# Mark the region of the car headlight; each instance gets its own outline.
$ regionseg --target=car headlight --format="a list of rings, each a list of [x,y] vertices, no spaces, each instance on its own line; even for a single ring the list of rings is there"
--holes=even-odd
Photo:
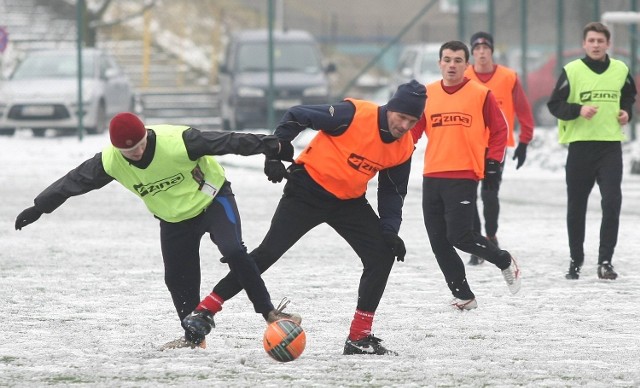
[[[327,86],[317,86],[315,87],[311,87],[304,90],[303,93],[304,96],[326,96],[330,93]]]
[[[264,97],[265,94],[263,90],[259,88],[245,87],[239,87],[237,91],[237,95],[240,97]]]

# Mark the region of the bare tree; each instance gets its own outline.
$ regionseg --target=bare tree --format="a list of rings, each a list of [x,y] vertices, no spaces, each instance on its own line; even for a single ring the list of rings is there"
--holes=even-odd
[[[95,7],[88,7],[86,0],[80,1],[82,8],[82,24],[83,40],[87,47],[95,47],[97,42],[98,28],[109,27],[121,24],[130,19],[141,16],[147,10],[155,6],[157,0],[147,0],[140,9],[130,14],[116,20],[108,21],[103,20],[104,16],[112,2],[112,0],[103,0]]]

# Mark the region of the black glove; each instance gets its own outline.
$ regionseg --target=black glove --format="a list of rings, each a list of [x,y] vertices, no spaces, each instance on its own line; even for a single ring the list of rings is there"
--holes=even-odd
[[[273,159],[268,157],[265,159],[264,172],[268,178],[268,180],[274,183],[278,183],[282,181],[286,177],[287,173],[286,169],[282,161],[278,159]]]
[[[502,167],[500,162],[491,159],[487,159],[485,163],[485,168],[484,187],[488,190],[493,191],[497,191],[499,188],[501,177],[501,171]]]
[[[517,161],[516,169],[519,169],[524,163],[526,159],[526,153],[528,144],[520,142],[516,148],[514,152],[514,154],[512,160],[515,160],[517,157],[518,163]]]
[[[389,232],[384,232],[383,235],[384,240],[387,245],[391,250],[393,254],[397,261],[402,261],[403,263],[406,253],[406,248],[403,240],[395,233]]]
[[[280,149],[277,155],[278,160],[293,162],[294,148],[290,141],[280,141]]]
[[[34,206],[32,206],[22,211],[17,217],[15,223],[15,229],[20,230],[24,227],[36,221],[40,218],[43,213]]]

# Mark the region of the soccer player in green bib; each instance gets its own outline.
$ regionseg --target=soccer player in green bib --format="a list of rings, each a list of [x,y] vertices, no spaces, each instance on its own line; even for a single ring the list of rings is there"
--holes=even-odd
[[[15,228],[19,230],[39,219],[43,213],[51,213],[69,198],[101,188],[115,180],[132,192],[143,201],[150,212],[159,220],[161,248],[165,271],[165,282],[186,335],[164,345],[161,349],[206,347],[205,336],[214,326],[213,315],[206,313],[207,298],[200,300],[201,277],[199,248],[202,237],[206,232],[225,258],[232,272],[243,286],[257,313],[261,313],[267,322],[288,318],[300,322],[300,315],[281,312],[286,303],[275,309],[255,262],[249,257],[242,239],[240,215],[225,171],[212,155],[236,154],[243,155],[263,154],[272,159],[292,160],[294,147],[288,142],[281,142],[273,135],[211,131],[203,132],[187,126],[171,125],[146,126],[135,114],[125,112],[114,115],[109,126],[110,144],[90,159],[84,162],[49,186],[35,198],[34,205],[21,212],[16,219]]]

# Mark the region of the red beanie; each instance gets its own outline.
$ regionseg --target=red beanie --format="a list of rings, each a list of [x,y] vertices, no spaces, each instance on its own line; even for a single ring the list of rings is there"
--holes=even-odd
[[[114,147],[122,149],[130,149],[137,145],[146,135],[147,131],[142,121],[134,114],[127,112],[116,114],[111,120],[109,126],[109,133],[111,141]]]

